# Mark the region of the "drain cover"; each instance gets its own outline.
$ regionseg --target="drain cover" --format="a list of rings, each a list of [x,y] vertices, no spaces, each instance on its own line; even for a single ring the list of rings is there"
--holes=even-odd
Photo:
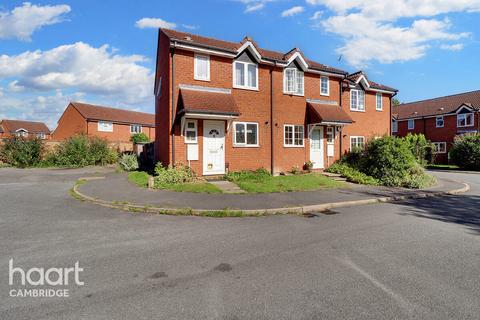
[[[324,210],[326,211],[322,211],[321,213],[327,215],[331,215],[338,214],[338,212],[331,210]]]
[[[313,218],[318,217],[318,215],[313,213],[304,213],[303,216],[307,218]]]

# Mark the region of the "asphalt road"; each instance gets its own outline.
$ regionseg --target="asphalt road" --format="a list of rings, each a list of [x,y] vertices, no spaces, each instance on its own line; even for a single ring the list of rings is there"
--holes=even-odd
[[[320,214],[314,217],[281,216],[225,219],[163,216],[127,213],[99,207],[72,199],[68,192],[76,178],[83,175],[82,170],[22,170],[0,169],[0,319],[374,319],[480,319],[480,174],[440,173],[452,178],[470,183],[472,190],[464,195],[340,209],[331,215]],[[60,287],[69,289],[69,298],[25,298],[8,296],[11,289],[20,287],[18,283],[9,286],[9,259],[25,270],[32,268],[71,267],[77,260],[84,270],[81,275],[84,286],[71,285]],[[90,176],[98,169],[89,169]]]

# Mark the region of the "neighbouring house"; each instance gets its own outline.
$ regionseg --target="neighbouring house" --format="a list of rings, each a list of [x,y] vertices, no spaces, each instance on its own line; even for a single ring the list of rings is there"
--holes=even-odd
[[[361,70],[353,74],[309,60],[297,47],[286,53],[261,49],[251,38],[246,37],[240,42],[229,42],[166,29],[159,29],[156,73],[154,89],[156,104],[156,159],[165,165],[177,163],[189,164],[198,175],[217,175],[230,171],[249,170],[265,168],[275,174],[289,171],[294,167],[302,167],[308,161],[313,162],[314,169],[325,169],[352,147],[364,145],[367,139],[390,134],[391,118],[391,99],[398,90],[372,82]]]
[[[474,132],[479,132],[480,128],[479,109],[480,111],[480,90],[469,92],[414,102],[401,104],[393,108],[392,129],[392,133],[401,137],[405,136],[409,133],[416,134],[424,134],[428,140],[434,143],[437,163],[448,163],[448,153],[457,135]]]
[[[31,138],[35,137],[44,140],[50,139],[51,133],[49,129],[44,122],[39,122],[19,120],[9,120],[5,119],[0,121],[0,138],[8,138],[14,136],[19,136],[27,138]]]
[[[155,115],[151,114],[107,107],[71,101],[58,121],[58,125],[53,134],[53,139],[58,141],[80,134],[84,134],[103,138],[123,151],[132,150],[133,146],[131,140],[133,134],[142,132],[146,134],[152,142],[155,140]]]

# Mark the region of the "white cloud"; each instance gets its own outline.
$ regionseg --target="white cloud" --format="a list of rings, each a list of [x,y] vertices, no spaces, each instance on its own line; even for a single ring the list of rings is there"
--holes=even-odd
[[[64,20],[64,14],[70,12],[71,8],[67,5],[51,5],[41,6],[33,5],[26,1],[22,6],[15,7],[12,11],[0,12],[0,39],[16,38],[20,40],[29,41],[33,33],[44,26],[55,24]]]
[[[46,91],[58,89],[71,89],[100,95],[108,97],[114,97],[124,103],[141,103],[152,96],[153,76],[151,70],[141,64],[147,61],[145,57],[138,55],[118,55],[107,44],[97,48],[81,42],[73,44],[60,46],[47,51],[29,51],[16,55],[0,55],[0,79],[13,81],[13,87],[23,87],[29,91]]]
[[[444,50],[455,51],[461,51],[464,47],[464,45],[460,43],[455,43],[457,44],[444,44],[439,47]]]
[[[316,11],[310,18],[310,20],[317,20],[321,18],[323,14],[323,11]]]
[[[13,92],[20,92],[24,90],[25,88],[23,86],[19,86],[18,84],[18,80],[13,80],[15,81],[11,81],[8,85],[8,91]]]
[[[148,28],[160,28],[175,29],[177,26],[177,24],[172,22],[168,22],[162,19],[158,18],[143,18],[136,21],[136,27],[141,29]]]
[[[195,25],[183,24],[182,23],[182,27],[189,30],[195,30],[199,28],[199,27]]]
[[[300,6],[295,6],[291,8],[283,11],[281,14],[282,17],[288,17],[296,15],[301,13],[304,12],[304,7]]]
[[[439,19],[434,17],[452,12],[471,12],[480,10],[480,0],[434,0],[430,1],[414,0],[392,0],[387,2],[372,0],[347,0],[343,1],[329,0],[306,0],[309,5],[323,5],[335,14],[319,23],[327,31],[339,35],[344,39],[345,44],[337,49],[338,53],[343,54],[348,62],[357,67],[365,67],[369,62],[374,60],[384,63],[413,60],[424,56],[430,47],[432,41],[442,42],[461,39],[466,37],[470,34],[466,32],[451,32],[452,24],[448,18]],[[412,19],[411,24],[405,24],[405,18]],[[397,22],[402,19],[401,24]]]
[[[247,13],[257,11],[263,9],[265,7],[265,3],[259,2],[257,3],[251,3],[246,5],[246,7],[245,12]]]

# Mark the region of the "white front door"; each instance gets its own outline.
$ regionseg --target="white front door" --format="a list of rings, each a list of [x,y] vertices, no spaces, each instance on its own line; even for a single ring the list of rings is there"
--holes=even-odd
[[[323,127],[315,127],[311,130],[310,137],[310,159],[313,163],[313,168],[316,169],[324,168],[324,141],[323,137],[324,133],[323,131]]]
[[[225,174],[225,121],[216,121],[204,120],[203,125],[203,175]]]

